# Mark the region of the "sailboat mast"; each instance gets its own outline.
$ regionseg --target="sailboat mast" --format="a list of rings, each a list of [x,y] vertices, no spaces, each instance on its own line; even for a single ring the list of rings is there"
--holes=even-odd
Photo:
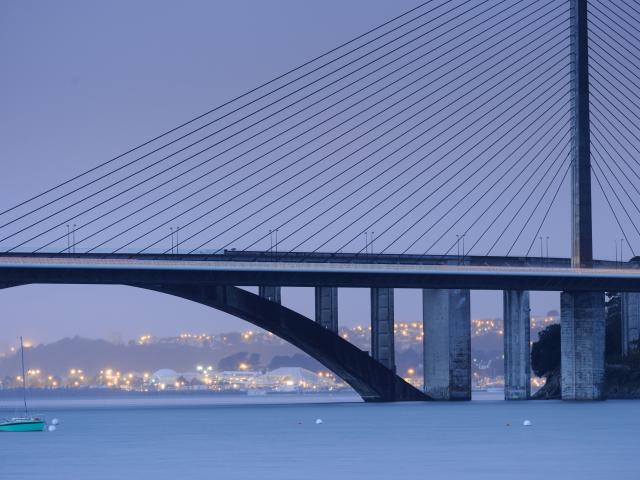
[[[26,382],[24,362],[24,351],[23,340],[22,336],[20,336],[21,358],[22,373],[23,393],[23,397],[25,413],[25,417],[28,417],[27,403],[26,398]]]

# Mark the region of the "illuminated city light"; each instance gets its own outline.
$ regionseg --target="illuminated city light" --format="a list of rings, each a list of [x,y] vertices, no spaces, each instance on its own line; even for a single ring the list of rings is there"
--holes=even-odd
[[[172,378],[154,378],[150,372],[118,371],[112,368],[103,368],[97,373],[78,366],[65,370],[64,374],[50,372],[37,368],[31,368],[25,372],[29,388],[108,388],[143,391],[183,389],[217,391],[233,390],[242,392],[254,389],[280,391],[332,391],[347,387],[343,381],[329,372],[324,371],[313,373],[313,379],[305,377],[304,379],[273,375],[263,370],[264,366],[251,364],[245,360],[239,363],[236,372],[216,372],[215,367],[204,363],[195,365],[184,373],[178,373]],[[133,343],[138,345],[169,344],[183,344],[206,349],[222,346],[241,346],[242,342],[272,345],[285,345],[284,341],[272,333],[257,329],[217,336],[201,333],[182,332],[179,336],[162,338],[145,335],[135,338]],[[496,353],[486,357],[478,353],[473,360],[473,388],[489,388],[501,385],[505,381],[500,377],[503,355]],[[394,325],[396,350],[401,353],[411,348],[414,352],[421,350],[424,337],[422,322],[418,321],[398,322]],[[485,337],[487,342],[501,341],[504,333],[501,319],[473,319],[471,323],[472,338]],[[340,327],[339,335],[364,351],[371,349],[371,329],[369,325],[360,324],[352,327]],[[531,316],[532,337],[529,344],[534,344],[536,331],[558,321],[558,316]],[[420,386],[422,381],[421,369],[403,364],[402,368],[407,381],[413,385]],[[21,388],[22,376],[18,376],[6,379],[0,388]],[[532,379],[532,387],[538,388],[544,384],[544,379]],[[3,355],[15,354],[15,347],[9,347]]]

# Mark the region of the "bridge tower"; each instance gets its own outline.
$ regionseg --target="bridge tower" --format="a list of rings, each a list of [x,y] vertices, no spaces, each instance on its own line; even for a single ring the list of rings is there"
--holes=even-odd
[[[570,0],[571,32],[571,78],[572,136],[572,268],[591,268],[593,264],[590,141],[589,101],[588,26],[588,0]],[[605,398],[604,370],[604,349],[605,337],[604,294],[600,292],[568,292],[561,293],[561,314],[562,398],[568,400],[593,400]]]
[[[572,126],[572,267],[577,268],[591,268],[593,259],[592,242],[591,164],[590,150],[589,89],[588,40],[588,27],[587,0],[570,0],[571,8],[571,84]]]

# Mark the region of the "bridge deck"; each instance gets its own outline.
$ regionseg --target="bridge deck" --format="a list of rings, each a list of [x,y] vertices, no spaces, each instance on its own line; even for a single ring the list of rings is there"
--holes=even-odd
[[[220,260],[215,262],[198,260],[111,258],[85,258],[78,255],[72,258],[33,256],[14,256],[0,258],[0,282],[6,285],[30,283],[57,283],[122,284],[135,283],[160,284],[193,283],[241,285],[372,287],[381,286],[404,288],[461,288],[484,289],[564,290],[601,290],[640,291],[640,269],[630,267],[578,269],[563,267],[533,267],[454,265],[424,265],[365,263],[323,263]]]

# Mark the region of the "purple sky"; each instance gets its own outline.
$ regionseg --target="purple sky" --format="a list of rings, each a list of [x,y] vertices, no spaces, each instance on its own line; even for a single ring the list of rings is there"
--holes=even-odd
[[[306,1],[290,0],[216,2],[122,1],[106,2],[62,1],[58,2],[10,0],[0,3],[0,56],[4,68],[0,80],[0,156],[4,170],[0,180],[0,205],[11,205],[118,154],[124,150],[261,83],[418,4],[412,0],[381,1],[343,0]],[[75,334],[93,337],[131,337],[147,333],[169,335],[188,330],[215,331],[247,328],[243,322],[195,304],[148,292],[117,286],[29,286],[0,292],[3,324],[0,342],[12,341],[19,333],[44,341]],[[340,290],[340,322],[351,325],[366,322],[369,310],[367,290]],[[563,202],[543,233],[551,236],[551,255],[568,255],[568,202]],[[602,207],[596,207],[596,256],[613,258],[613,240],[620,237]],[[419,291],[396,291],[396,320],[417,320],[422,315]],[[502,304],[500,292],[473,292],[473,317],[500,317]],[[313,294],[311,289],[284,289],[284,304],[312,316]],[[558,293],[533,294],[532,312],[543,314],[558,307]]]

